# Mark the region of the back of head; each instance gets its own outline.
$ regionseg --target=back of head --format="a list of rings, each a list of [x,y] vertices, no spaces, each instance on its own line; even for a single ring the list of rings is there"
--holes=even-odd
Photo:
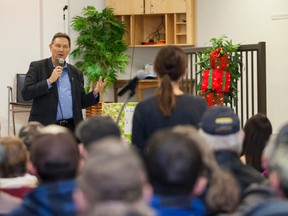
[[[261,160],[261,156],[264,149],[268,141],[270,136],[272,133],[272,127],[271,123],[267,117],[266,115],[258,113],[250,118],[249,118],[245,124],[243,129],[245,133],[243,144],[243,149],[242,154],[244,154],[246,159],[246,163],[252,166],[259,171],[262,171]]]
[[[206,193],[205,200],[207,205],[216,212],[231,212],[235,209],[238,204],[240,194],[240,190],[237,182],[230,172],[222,170],[219,166],[215,158],[214,153],[209,147],[203,138],[199,135],[198,131],[195,127],[188,125],[180,125],[172,128],[173,131],[194,140],[194,142],[198,147],[201,153],[202,158],[204,165],[204,170],[203,174],[209,182],[208,185],[209,185],[206,189]]]
[[[142,162],[134,150],[123,144],[120,140],[107,138],[100,141],[95,145],[91,146],[87,162],[83,171],[79,179],[79,186],[85,194],[87,200],[90,205],[97,205],[103,202],[107,202],[111,201],[129,203],[136,202],[142,198],[142,191],[145,178],[145,171]]]
[[[282,192],[287,199],[288,197],[288,156],[287,158],[288,152],[288,124],[287,124],[283,126],[282,126],[274,142],[274,147],[272,151],[269,156],[270,156],[270,160],[268,165],[269,169],[276,172],[279,178]]]
[[[36,169],[37,173],[40,178],[42,182],[48,182],[62,180],[71,179],[76,177],[79,159],[79,153],[76,139],[74,137],[72,134],[67,132],[68,133],[58,133],[54,134],[48,133],[44,133],[36,137],[32,145],[30,154],[31,158],[31,161]]]
[[[5,155],[5,150],[3,145],[0,145],[0,164],[4,161]]]
[[[66,133],[70,133],[71,131],[67,128],[59,125],[53,124],[49,124],[51,125],[48,125],[40,129],[40,134],[53,134]]]
[[[269,169],[269,167],[274,157],[275,152],[278,147],[284,145],[288,145],[288,123],[287,123],[281,127],[279,133],[278,132],[277,136],[270,136],[270,138],[268,142],[263,151],[262,156],[262,166],[267,169]]]
[[[146,158],[147,167],[150,179],[156,194],[165,195],[190,195],[197,179],[203,170],[203,163],[199,149],[192,139],[189,138],[178,133],[172,132],[169,128],[155,133],[148,141],[145,154]]]
[[[279,132],[276,137],[275,142],[276,148],[281,145],[288,145],[288,124],[286,124],[282,126]]]
[[[281,194],[282,192],[287,199],[288,197],[288,145],[284,144],[279,144],[273,155],[273,157],[271,161],[271,164],[269,164],[269,170],[272,171],[276,172],[280,182]]]
[[[94,207],[88,214],[84,214],[87,216],[154,216],[156,215],[152,209],[146,204],[142,202],[140,202],[130,205],[132,204],[127,205],[126,203],[116,202],[111,201],[113,202],[103,202]]]
[[[156,94],[158,105],[161,111],[165,117],[170,117],[172,113],[173,109],[175,109],[176,105],[176,101],[171,81],[178,82],[181,77],[185,74],[187,66],[187,59],[185,54],[182,49],[176,46],[168,45],[170,46],[165,46],[160,49],[158,53],[154,62],[154,70],[158,75],[160,79],[160,85],[157,89]]]
[[[8,136],[10,137],[6,137],[0,138],[0,147],[2,154],[0,162],[0,177],[3,178],[9,178],[22,176],[26,173],[27,157],[27,150],[25,145],[21,139],[15,136]]]
[[[31,146],[31,145],[35,137],[41,133],[41,128],[42,128],[45,126],[39,122],[34,121],[30,121],[32,122],[29,122],[21,128],[18,134],[18,136],[22,139],[26,146],[29,151]]]
[[[77,125],[75,132],[77,137],[83,144],[86,148],[94,141],[96,141],[109,136],[121,137],[121,133],[119,128],[117,124],[115,123],[111,117],[107,116],[94,116],[90,118],[85,120],[84,120]]]
[[[182,49],[176,46],[169,45],[171,46],[165,46],[160,49],[158,53],[154,62],[154,69],[157,74],[161,78],[166,75],[170,77],[170,79],[174,81],[178,81],[183,75],[184,74],[187,67],[187,59],[185,54]]]
[[[231,151],[235,152],[239,154],[241,153],[242,145],[242,132],[240,128],[240,122],[238,117],[231,108],[224,106],[216,106],[208,109],[204,114],[200,123],[200,133],[205,139],[210,148],[211,148],[215,151],[220,151],[224,150]]]

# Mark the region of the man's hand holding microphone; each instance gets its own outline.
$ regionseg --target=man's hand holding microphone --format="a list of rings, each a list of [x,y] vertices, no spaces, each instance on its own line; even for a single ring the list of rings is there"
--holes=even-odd
[[[60,58],[59,61],[59,65],[55,67],[53,71],[52,72],[51,76],[48,78],[48,82],[51,84],[57,81],[59,77],[61,77],[64,64],[64,61],[66,61],[62,58]]]
[[[48,79],[49,83],[51,84],[55,82],[61,77],[64,64],[65,60],[62,58],[59,59],[59,64],[56,66],[52,72],[51,76]],[[107,83],[107,81],[106,79],[102,80],[102,75],[97,82],[93,90],[93,94],[96,95],[103,90]]]

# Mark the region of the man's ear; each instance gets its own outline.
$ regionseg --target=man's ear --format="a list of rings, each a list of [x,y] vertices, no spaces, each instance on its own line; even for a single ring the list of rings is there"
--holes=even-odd
[[[151,199],[153,195],[153,189],[151,185],[152,184],[145,182],[147,183],[144,183],[142,191],[143,195],[143,198],[146,203],[150,203],[149,202]]]
[[[81,216],[81,213],[83,213],[87,211],[88,207],[87,201],[82,190],[78,187],[76,187],[73,192],[73,195],[72,193],[74,203],[76,206],[78,213],[80,213]]]
[[[87,151],[82,143],[81,142],[78,146],[80,156],[78,165],[77,170],[77,174],[80,174],[84,168],[88,154]]]
[[[27,169],[28,173],[32,174],[33,175],[37,176],[37,169],[36,168],[30,160],[27,164]]]
[[[192,196],[197,196],[201,195],[203,191],[204,191],[207,186],[207,182],[208,182],[206,177],[200,176],[196,181],[196,182],[192,191]]]
[[[278,192],[276,193],[281,193],[281,187],[280,180],[278,176],[275,171],[270,171],[269,174],[268,179],[269,177],[270,184],[272,188],[276,191]]]

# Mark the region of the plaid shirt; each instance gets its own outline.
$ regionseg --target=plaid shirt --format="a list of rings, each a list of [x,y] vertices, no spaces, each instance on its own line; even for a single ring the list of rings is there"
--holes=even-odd
[[[64,180],[66,181],[61,181],[50,183],[41,184],[36,188],[30,192],[25,196],[21,205],[10,213],[9,216],[29,216],[58,216],[62,216],[67,215],[72,216],[76,215],[76,208],[73,202],[72,193],[76,185],[76,180]]]

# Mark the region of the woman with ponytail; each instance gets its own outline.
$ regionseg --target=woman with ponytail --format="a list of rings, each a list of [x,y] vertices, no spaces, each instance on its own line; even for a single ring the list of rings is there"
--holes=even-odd
[[[143,153],[146,140],[155,132],[161,129],[171,127],[178,125],[191,125],[197,128],[203,114],[207,108],[207,104],[201,97],[188,94],[185,94],[180,87],[180,82],[187,72],[187,59],[185,54],[182,49],[176,46],[164,46],[159,51],[154,62],[153,66],[159,80],[159,85],[154,96],[145,99],[138,103],[135,109],[132,127],[132,144],[136,146],[142,155]]]

